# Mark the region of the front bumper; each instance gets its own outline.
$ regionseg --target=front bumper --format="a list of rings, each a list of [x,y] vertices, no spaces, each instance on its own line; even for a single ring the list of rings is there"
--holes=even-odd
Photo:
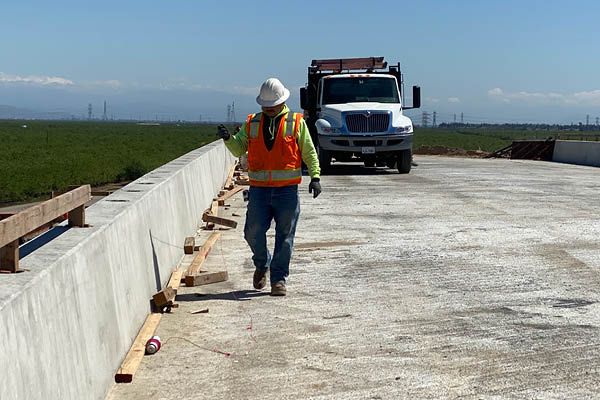
[[[375,153],[384,152],[397,151],[411,149],[412,145],[413,133],[409,134],[369,135],[318,135],[319,146],[325,150],[334,151],[362,153],[363,147],[374,147]]]

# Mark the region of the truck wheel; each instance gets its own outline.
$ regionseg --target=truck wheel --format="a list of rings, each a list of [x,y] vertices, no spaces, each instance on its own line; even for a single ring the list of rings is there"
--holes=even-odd
[[[318,156],[321,172],[321,174],[326,174],[330,172],[331,166],[331,157],[332,159],[331,153],[327,150],[318,147]]]
[[[412,150],[410,149],[406,149],[408,150],[403,150],[399,152],[398,153],[397,167],[400,174],[405,174],[410,172],[411,168],[412,154]]]

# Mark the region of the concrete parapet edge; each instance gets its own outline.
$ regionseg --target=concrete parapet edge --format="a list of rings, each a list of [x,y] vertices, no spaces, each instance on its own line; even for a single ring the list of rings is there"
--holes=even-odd
[[[580,165],[600,167],[600,142],[584,141],[556,140],[552,161],[557,162]]]
[[[88,228],[72,228],[22,259],[20,265],[29,272],[0,276],[0,368],[3,372],[0,387],[0,399],[103,399],[114,379],[114,374],[122,361],[149,311],[152,295],[166,283],[183,254],[184,237],[193,235],[201,222],[202,213],[208,207],[225,180],[234,160],[220,140],[193,151],[151,172],[90,207],[86,211],[86,222],[92,226]]]

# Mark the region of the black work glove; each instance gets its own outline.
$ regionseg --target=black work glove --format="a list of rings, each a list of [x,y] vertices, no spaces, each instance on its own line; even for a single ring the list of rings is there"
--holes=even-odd
[[[320,179],[318,178],[312,178],[310,183],[309,186],[309,193],[313,193],[313,198],[315,198],[320,194],[322,190],[321,191]],[[314,194],[313,192],[314,190]]]
[[[231,137],[230,136],[228,129],[222,124],[217,127],[217,130],[218,128],[217,135],[220,139],[221,138],[226,141],[227,140]]]

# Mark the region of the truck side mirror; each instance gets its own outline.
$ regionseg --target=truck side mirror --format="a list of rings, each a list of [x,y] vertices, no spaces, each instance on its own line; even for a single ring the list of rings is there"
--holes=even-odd
[[[420,108],[421,102],[421,96],[420,87],[418,86],[413,86],[412,90],[413,94],[413,104],[412,108]]]
[[[308,108],[308,92],[306,88],[300,88],[300,103],[301,107],[303,110],[307,110]]]

